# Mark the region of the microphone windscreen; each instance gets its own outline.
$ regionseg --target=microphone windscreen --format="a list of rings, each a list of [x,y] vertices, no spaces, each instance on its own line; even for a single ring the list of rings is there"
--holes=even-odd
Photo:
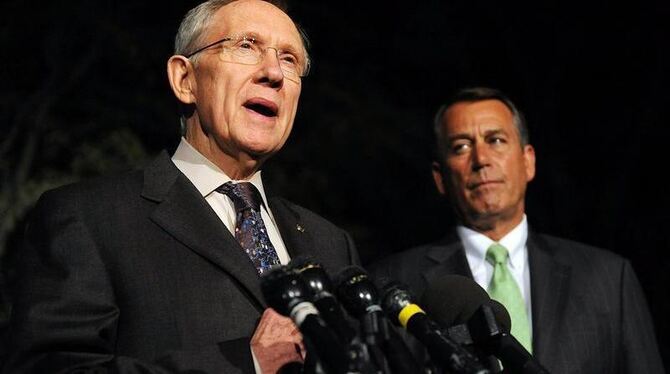
[[[323,297],[330,296],[332,292],[334,292],[331,280],[328,274],[322,266],[311,258],[307,256],[299,256],[293,259],[292,259],[288,266],[291,269],[297,272],[306,282],[313,294],[315,300]]]
[[[340,287],[345,283],[353,280],[360,277],[367,277],[367,272],[362,268],[358,266],[354,265],[350,265],[340,270],[340,272],[335,276],[334,281],[336,287]]]
[[[447,327],[467,322],[474,312],[484,303],[488,303],[490,299],[486,291],[470,278],[458,275],[449,274],[439,278],[430,284],[428,286],[422,297],[421,304],[426,312],[430,315],[443,327]]]
[[[378,291],[364,269],[358,266],[353,265],[342,269],[336,278],[336,293],[339,301],[349,313],[356,318],[360,318],[369,312],[370,308],[379,305],[379,296]]]
[[[318,262],[317,264],[310,256],[302,255],[301,256],[297,256],[291,259],[288,265],[289,268],[295,270],[299,272],[303,269],[307,267],[314,266],[318,266]]]
[[[511,318],[508,312],[504,306],[500,303],[494,299],[490,299],[489,304],[495,316],[495,318],[499,325],[505,333],[509,333],[511,329]]]

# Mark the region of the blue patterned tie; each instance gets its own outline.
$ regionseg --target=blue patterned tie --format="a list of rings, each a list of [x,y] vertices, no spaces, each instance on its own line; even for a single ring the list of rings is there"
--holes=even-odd
[[[260,276],[273,266],[280,264],[276,251],[270,240],[265,226],[261,217],[260,208],[261,197],[259,192],[253,184],[249,182],[242,182],[235,184],[228,182],[216,189],[217,192],[227,195],[233,202],[236,212],[236,216],[235,237],[255,266]]]

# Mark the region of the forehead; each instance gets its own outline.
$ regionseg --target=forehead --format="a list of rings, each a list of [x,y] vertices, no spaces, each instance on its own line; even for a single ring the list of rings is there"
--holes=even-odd
[[[477,128],[487,129],[514,130],[514,120],[512,112],[505,104],[498,100],[492,99],[472,102],[459,102],[451,106],[444,114],[442,119],[443,127],[449,133],[473,130]]]
[[[283,44],[297,48],[302,46],[302,40],[296,26],[289,16],[277,7],[267,2],[258,0],[238,0],[222,7],[213,16],[207,31],[209,37],[212,38],[253,33],[273,44],[279,45]]]

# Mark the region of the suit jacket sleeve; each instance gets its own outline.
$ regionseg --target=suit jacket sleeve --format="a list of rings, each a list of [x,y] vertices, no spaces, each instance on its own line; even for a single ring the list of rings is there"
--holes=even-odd
[[[17,296],[13,308],[8,359],[2,370],[7,373],[75,372],[162,373],[195,370],[199,372],[253,372],[247,338],[202,348],[192,352],[180,351],[169,353],[150,362],[116,354],[116,335],[121,311],[116,302],[114,282],[100,253],[99,246],[82,217],[82,208],[76,200],[42,198],[34,211],[26,232],[26,241],[21,255]]]

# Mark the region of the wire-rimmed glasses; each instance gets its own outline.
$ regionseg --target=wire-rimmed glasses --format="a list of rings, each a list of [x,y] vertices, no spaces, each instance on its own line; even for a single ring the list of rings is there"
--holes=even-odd
[[[304,62],[294,52],[281,50],[271,46],[263,46],[256,38],[248,36],[233,36],[223,38],[198,49],[185,56],[189,58],[216,45],[221,44],[221,49],[219,56],[222,61],[247,65],[255,65],[260,63],[263,59],[268,49],[274,50],[284,77],[296,83],[300,83],[302,77],[307,76],[308,69]]]

